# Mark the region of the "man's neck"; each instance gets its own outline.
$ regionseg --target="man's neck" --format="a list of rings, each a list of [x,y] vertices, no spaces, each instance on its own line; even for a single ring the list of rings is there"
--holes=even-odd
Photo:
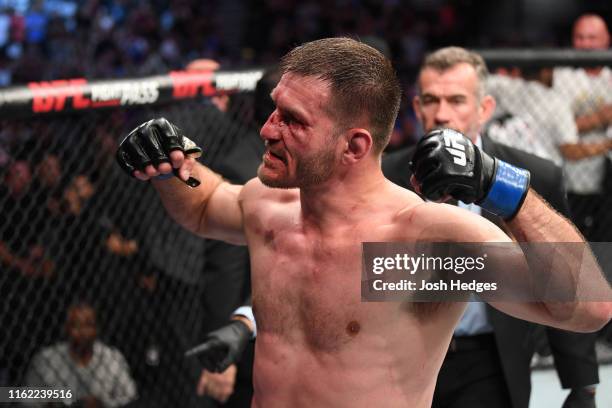
[[[81,349],[73,347],[69,347],[69,353],[72,359],[80,366],[84,367],[88,365],[91,360],[93,356],[93,346],[86,349]]]
[[[317,186],[300,189],[301,212],[304,223],[322,230],[326,230],[350,221],[353,216],[360,211],[367,211],[375,202],[375,198],[380,194],[380,190],[386,188],[385,178],[379,165],[377,166],[362,166],[358,169],[350,169],[343,173],[334,176],[329,180]]]

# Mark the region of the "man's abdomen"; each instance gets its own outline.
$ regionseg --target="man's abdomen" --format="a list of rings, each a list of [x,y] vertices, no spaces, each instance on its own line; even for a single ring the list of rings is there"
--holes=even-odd
[[[306,343],[288,343],[275,335],[269,335],[259,332],[256,344],[254,371],[254,407],[359,407],[430,407],[439,362],[439,356],[428,356],[423,348],[411,346],[409,338],[401,346],[396,341],[385,336],[367,335],[341,349],[332,352],[312,350]]]

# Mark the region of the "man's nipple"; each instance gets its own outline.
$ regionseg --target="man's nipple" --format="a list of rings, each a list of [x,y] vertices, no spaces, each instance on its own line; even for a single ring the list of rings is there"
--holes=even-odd
[[[347,324],[346,329],[346,331],[349,336],[356,336],[359,332],[361,328],[359,323],[356,321],[351,321]]]

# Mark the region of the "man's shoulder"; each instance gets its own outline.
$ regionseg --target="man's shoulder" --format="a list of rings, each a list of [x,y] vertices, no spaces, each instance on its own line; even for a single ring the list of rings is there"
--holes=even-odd
[[[94,344],[94,353],[102,357],[103,361],[120,360],[124,358],[122,352],[118,349],[99,340],[96,340]]]
[[[506,237],[503,232],[485,218],[458,206],[442,203],[422,202],[415,205],[408,206],[398,213],[393,222],[396,229],[401,232],[401,238],[404,240],[424,242],[474,242],[503,241]]]
[[[411,223],[422,222],[428,225],[434,224],[438,222],[443,222],[449,219],[453,219],[459,215],[472,214],[468,211],[455,205],[426,201],[420,201],[418,202],[410,202],[397,213],[396,220],[402,223],[409,222]]]
[[[584,77],[587,75],[583,69],[566,66],[561,66],[553,68],[553,82],[555,87],[560,86],[571,86],[571,84],[560,82],[568,79],[575,79],[579,77]]]
[[[32,361],[35,364],[49,365],[51,360],[53,362],[66,360],[68,356],[68,344],[65,342],[60,342],[55,344],[41,348],[33,357]]]
[[[240,197],[241,201],[250,203],[263,201],[268,202],[286,203],[295,201],[299,199],[299,189],[291,189],[271,188],[262,183],[259,178],[255,177],[247,182],[242,189]]]

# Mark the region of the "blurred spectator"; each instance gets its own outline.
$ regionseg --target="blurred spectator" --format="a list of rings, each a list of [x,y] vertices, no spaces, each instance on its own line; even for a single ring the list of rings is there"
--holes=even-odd
[[[33,357],[26,378],[25,385],[31,387],[47,387],[70,390],[72,394],[71,403],[77,402],[88,408],[96,407],[123,407],[136,398],[136,387],[125,359],[120,352],[97,339],[97,328],[95,311],[88,303],[78,303],[68,309],[65,329],[68,340],[43,349]],[[28,406],[39,406],[34,403]]]
[[[580,69],[560,68],[555,71],[555,85],[571,99],[577,126],[580,133],[580,142],[566,150],[565,155],[570,161],[566,167],[570,184],[568,188],[568,196],[576,224],[589,241],[612,242],[612,230],[610,226],[612,216],[609,211],[612,206],[612,71],[609,66]],[[605,21],[601,16],[594,14],[586,14],[579,17],[574,24],[572,36],[573,46],[578,49],[608,49],[610,45],[610,34]],[[604,246],[594,246],[595,252],[604,269],[610,271],[612,267],[612,254]],[[601,338],[612,348],[612,322],[600,331]]]
[[[46,208],[49,213],[53,215],[59,215],[60,211],[62,188],[62,172],[60,159],[57,155],[49,152],[45,154],[41,160],[33,160],[39,164],[35,167],[34,178],[34,183],[36,187],[37,193],[36,201],[39,208]]]
[[[68,215],[78,216],[82,213],[88,201],[94,194],[95,190],[88,178],[84,175],[77,175],[64,191],[63,197],[66,210]]]
[[[8,9],[11,17],[10,34],[11,41],[14,43],[23,43],[25,39],[25,20],[23,15],[16,12],[12,9]]]
[[[412,81],[415,70],[427,49],[451,42],[466,45],[490,45],[491,33],[502,31],[506,37],[516,30],[516,19],[499,18],[505,12],[487,4],[474,8],[470,2],[378,1],[357,0],[348,2],[344,0],[272,1],[253,0],[241,2],[200,2],[193,0],[142,2],[123,0],[101,1],[97,0],[69,1],[38,0],[31,2],[17,2],[17,11],[7,9],[0,17],[0,43],[9,22],[5,53],[20,66],[25,45],[38,44],[44,52],[44,58],[55,63],[44,65],[35,80],[57,79],[68,76],[106,77],[162,74],[169,69],[177,69],[195,58],[209,58],[233,65],[267,65],[275,63],[292,45],[323,37],[351,36],[366,40],[369,36],[385,39],[400,74],[406,83]],[[531,27],[531,35],[545,36],[550,34],[547,26]],[[65,39],[66,46],[62,46],[57,33],[63,29],[69,34]],[[498,19],[490,19],[482,25],[483,17],[494,13]],[[13,83],[23,83],[22,78],[16,78]],[[12,66],[10,75],[18,71]]]
[[[13,82],[24,84],[32,81],[36,81],[44,78],[46,68],[46,64],[41,47],[39,44],[32,43],[25,46],[23,53],[20,59],[15,63],[12,78]]]
[[[26,42],[31,43],[40,44],[44,42],[46,38],[46,33],[48,21],[48,16],[43,9],[43,4],[41,0],[35,0],[31,6],[30,10],[25,14],[25,20]]]
[[[612,119],[612,73],[609,67],[595,67],[586,69],[556,68],[554,72],[554,88],[570,101],[580,137],[576,143],[566,145],[562,149],[562,153],[566,160],[566,169],[568,188],[568,196],[575,223],[589,241],[612,241],[612,231],[609,227],[610,218],[609,209],[611,205],[610,194],[604,193],[604,183],[606,160],[606,154],[612,147],[612,130],[610,126]],[[610,44],[610,37],[607,26],[601,17],[590,13],[577,18],[573,28],[573,47],[580,49],[607,49]]]
[[[47,258],[45,249],[38,234],[41,221],[45,218],[45,212],[36,208],[35,194],[32,185],[32,171],[29,163],[24,160],[16,160],[9,165],[0,192],[0,223],[3,227],[0,242],[0,262],[10,271],[16,272],[24,276],[37,277],[35,276],[51,277],[54,272],[53,263]]]
[[[215,60],[203,58],[192,61],[186,66],[186,70],[192,72],[202,71],[206,72],[210,72],[218,70],[220,68],[220,64]],[[228,108],[229,100],[229,95],[216,95],[211,98],[211,102],[222,112],[227,112]]]
[[[42,333],[38,328],[41,320],[46,318],[47,307],[39,299],[51,300],[56,276],[56,264],[51,256],[50,243],[44,239],[43,227],[49,216],[48,208],[37,205],[38,189],[33,182],[32,169],[28,161],[18,159],[11,162],[6,169],[0,189],[0,261],[2,272],[0,276],[0,307],[4,308],[4,313],[0,313],[2,327],[13,328],[5,332],[11,335],[0,336],[0,355],[8,361],[7,379],[12,384],[20,379],[32,352],[44,341]],[[57,323],[48,318],[45,329],[47,333],[53,333],[57,328]]]
[[[96,192],[96,188],[86,174],[76,174],[71,178],[62,192],[60,202],[60,212],[50,217],[51,227],[44,228],[45,241],[50,243],[50,252],[57,265],[59,279],[58,297],[72,297],[76,294],[80,296],[88,296],[92,294],[95,286],[103,273],[109,273],[108,264],[112,259],[106,245],[106,241],[110,232],[101,222],[102,215],[95,209],[96,203],[93,198]]]
[[[578,136],[570,104],[567,99],[552,88],[552,68],[543,67],[518,70],[522,77],[513,77],[506,75],[491,75],[487,81],[487,89],[495,99],[497,103],[495,115],[487,130],[490,137],[497,142],[520,149],[544,158],[554,161],[556,165],[562,166],[564,161],[561,151],[564,145],[578,142]]]
[[[194,362],[184,359],[183,352],[185,341],[181,327],[186,315],[192,311],[182,309],[197,299],[197,288],[183,283],[150,265],[140,270],[131,270],[127,276],[119,277],[120,285],[115,281],[108,281],[105,288],[110,298],[107,304],[107,314],[115,314],[112,324],[112,340],[124,351],[139,389],[139,398],[134,407],[150,408],[181,407],[204,408],[208,406],[193,391],[195,384]]]
[[[11,17],[9,12],[5,9],[0,9],[0,48],[5,46],[9,43],[10,37],[10,33]]]

